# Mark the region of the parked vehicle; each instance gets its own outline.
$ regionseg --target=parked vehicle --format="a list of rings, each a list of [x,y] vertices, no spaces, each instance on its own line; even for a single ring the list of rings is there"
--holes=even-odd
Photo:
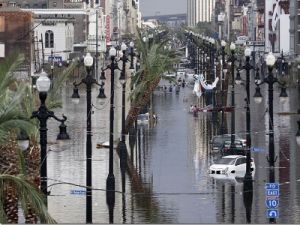
[[[229,155],[223,157],[217,161],[209,167],[209,174],[227,175],[231,174],[235,174],[237,178],[238,177],[242,177],[245,176],[246,170],[246,156],[236,155]],[[255,164],[253,158],[251,158],[251,171],[255,172]]]
[[[168,72],[163,75],[166,77],[174,77],[175,78],[176,77],[176,73],[174,72],[168,73]]]
[[[231,135],[229,134],[223,134],[225,135],[220,135],[214,136],[210,142],[211,146],[212,152],[218,152],[222,153],[222,149],[225,147],[228,147],[228,142],[231,143]],[[243,139],[236,135],[235,138],[235,142],[237,145],[238,147],[241,143],[243,147],[246,147],[246,139]],[[226,141],[226,145],[225,143]]]
[[[149,122],[149,113],[144,113],[146,114],[139,114],[137,117],[137,124],[140,125],[147,125]]]
[[[180,78],[184,78],[185,76],[185,71],[179,71],[178,69],[177,73],[177,77]]]
[[[246,147],[244,146],[242,141],[240,139],[236,139],[238,140],[235,140],[235,148],[234,150],[230,148],[231,144],[231,140],[225,140],[220,150],[220,151],[223,156],[226,155],[245,155],[246,151]]]

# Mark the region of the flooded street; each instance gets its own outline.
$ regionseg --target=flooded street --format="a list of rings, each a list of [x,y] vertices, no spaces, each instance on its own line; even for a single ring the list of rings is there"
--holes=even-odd
[[[187,112],[190,106],[197,103],[197,99],[192,93],[192,87],[181,88],[179,94],[167,91],[155,91],[153,99],[154,103],[154,111],[159,119],[153,128],[146,126],[138,126],[137,134],[129,138],[136,140],[135,144],[126,143],[128,151],[143,184],[145,193],[137,193],[128,175],[126,179],[126,195],[121,194],[121,180],[118,154],[114,154],[114,173],[116,181],[116,201],[114,209],[114,223],[246,223],[246,211],[243,200],[243,183],[241,179],[234,179],[220,180],[211,178],[207,172],[208,168],[220,155],[210,154],[210,148],[209,141],[212,135],[216,133],[216,124],[212,122],[211,113],[199,113],[198,118]],[[58,132],[58,124],[52,120],[48,121],[49,132],[48,157],[48,183],[51,194],[48,198],[48,207],[51,215],[60,223],[85,223],[85,194],[80,192],[85,184],[85,144],[86,112],[85,89],[80,90],[81,99],[79,105],[74,105],[71,101],[72,88],[70,83],[67,88],[63,90],[63,108],[55,111],[57,116],[64,112],[68,117],[67,125],[71,140],[59,143],[55,139]],[[287,116],[280,116],[275,113],[287,111],[293,112],[297,110],[294,103],[300,100],[295,92],[292,99],[283,106],[279,106],[274,103],[275,152],[278,157],[275,170],[276,181],[282,184],[280,188],[279,223],[300,223],[300,199],[298,195],[300,188],[299,175],[300,157],[295,140],[297,115]],[[109,114],[109,104],[100,105],[95,101],[98,89],[94,88],[92,101],[94,105],[92,117],[93,175],[93,223],[109,223],[109,218],[105,190],[108,171],[108,148],[96,149],[96,144],[108,140]],[[268,101],[264,101],[261,106],[251,106],[252,136],[252,145],[262,150],[252,154],[256,165],[256,169],[253,185],[253,198],[251,223],[269,223],[266,217],[265,194],[265,185],[268,181],[268,163],[265,157],[268,153],[268,137],[265,132],[268,128],[268,116],[264,115]],[[245,137],[245,113],[243,106],[242,88],[237,88],[236,131],[241,137]],[[228,126],[230,129],[230,113],[226,113]],[[107,84],[105,90],[107,97],[109,89]],[[262,94],[266,96],[266,89]]]

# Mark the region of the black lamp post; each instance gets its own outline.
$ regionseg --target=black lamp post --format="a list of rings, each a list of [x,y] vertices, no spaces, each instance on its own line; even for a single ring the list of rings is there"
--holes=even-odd
[[[131,41],[129,45],[130,47],[130,57],[131,55],[130,62],[130,68],[129,69],[133,70],[134,68],[134,54],[135,56],[134,51],[134,42]]]
[[[115,201],[115,180],[113,168],[113,154],[114,148],[113,144],[114,138],[114,126],[113,128],[114,122],[114,73],[115,69],[119,69],[116,63],[115,59],[117,54],[117,50],[113,47],[109,50],[109,54],[111,59],[111,64],[109,65],[104,69],[103,68],[101,73],[104,75],[104,71],[108,69],[110,69],[111,73],[111,77],[110,98],[110,114],[109,145],[109,173],[107,177],[106,184],[106,199],[109,210],[109,219],[110,223],[113,223],[113,212]]]
[[[125,193],[125,175],[126,169],[127,153],[127,149],[125,137],[125,113],[126,105],[125,107],[126,99],[125,101],[126,91],[126,63],[128,59],[126,55],[126,51],[127,47],[125,43],[122,43],[121,48],[123,55],[121,58],[122,62],[122,68],[120,78],[120,82],[122,85],[122,127],[121,140],[119,145],[120,157],[120,165],[122,177],[122,192]],[[133,52],[134,51],[131,51],[131,56]]]
[[[41,162],[40,171],[40,185],[41,191],[45,194],[46,198],[48,194],[47,187],[47,129],[47,121],[49,118],[53,118],[61,123],[59,136],[58,134],[57,139],[62,140],[69,139],[69,136],[66,131],[66,127],[64,123],[67,119],[67,117],[63,115],[63,119],[60,119],[55,116],[53,111],[49,111],[46,106],[45,101],[46,103],[47,93],[50,88],[51,82],[46,73],[42,70],[40,75],[36,82],[36,85],[39,92],[39,96],[41,104],[38,110],[33,112],[31,118],[36,118],[39,120],[40,142],[40,146],[41,150],[40,157]]]
[[[232,87],[231,90],[231,105],[232,109],[231,114],[231,142],[230,147],[231,151],[235,152],[235,83],[234,79],[235,65],[236,58],[235,55],[235,49],[236,47],[234,43],[232,42],[230,46],[231,54],[230,60],[231,64],[231,74],[232,78],[231,83]]]
[[[86,223],[92,223],[92,167],[92,137],[91,122],[92,124],[91,117],[92,105],[91,101],[92,89],[92,84],[96,84],[101,86],[100,91],[101,93],[101,87],[103,90],[103,85],[98,84],[96,80],[91,76],[91,71],[93,64],[93,57],[88,52],[84,58],[84,64],[86,68],[87,72],[86,77],[82,79],[80,83],[76,84],[76,82],[73,83],[74,87],[72,97],[73,103],[78,103],[80,97],[78,91],[78,86],[84,83],[86,86],[87,111],[87,119],[86,142]],[[104,97],[98,95],[99,98]]]
[[[256,88],[256,92],[254,96],[254,99],[256,103],[261,103],[262,99],[262,96],[260,92],[260,85],[266,83],[268,84],[268,88],[269,120],[269,155],[268,160],[270,169],[269,170],[269,182],[274,184],[275,180],[275,173],[274,168],[276,160],[275,155],[274,143],[273,112],[273,84],[275,83],[279,83],[280,85],[284,85],[283,83],[279,82],[277,78],[273,75],[272,71],[276,60],[274,55],[270,52],[267,57],[266,59],[266,63],[268,67],[269,72],[267,77],[263,79],[263,81],[259,83],[259,82],[256,83],[257,87]],[[284,102],[287,98],[288,97],[286,91],[287,90],[283,87],[282,87],[280,95],[280,102]],[[270,218],[270,223],[272,223],[276,222],[276,218]]]
[[[251,49],[248,47],[246,47],[244,53],[244,54],[246,58],[246,62],[244,66],[240,66],[239,71],[244,68],[246,71],[246,99],[245,97],[246,105],[246,148],[247,146],[246,153],[246,173],[244,179],[247,180],[252,180],[251,169],[251,127],[250,106],[250,70],[255,68],[250,64]],[[242,84],[240,73],[238,71],[235,81],[238,84]],[[259,79],[258,68],[256,71],[257,71],[255,78],[256,83]]]
[[[221,42],[221,48],[222,64],[222,68],[221,89],[221,100],[222,108],[224,107],[224,97],[223,88],[224,84],[223,80],[225,79],[225,76],[227,72],[227,66],[225,64],[225,51],[226,43],[223,39]],[[224,122],[225,120],[224,109],[222,109],[221,114],[221,123],[220,134],[224,134],[225,132],[225,126]]]

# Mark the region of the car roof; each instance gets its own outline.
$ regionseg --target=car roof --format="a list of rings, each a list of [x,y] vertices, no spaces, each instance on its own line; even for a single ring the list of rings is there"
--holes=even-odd
[[[244,158],[247,156],[239,155],[229,155],[222,157],[223,158]]]

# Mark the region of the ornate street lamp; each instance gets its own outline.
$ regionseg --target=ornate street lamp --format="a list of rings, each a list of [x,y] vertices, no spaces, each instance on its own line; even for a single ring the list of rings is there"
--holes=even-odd
[[[232,78],[231,83],[232,86],[231,91],[231,105],[232,109],[231,114],[231,141],[230,148],[232,152],[235,152],[235,147],[236,149],[235,142],[235,88],[234,84],[235,84],[234,78],[234,74],[235,68],[234,69],[236,59],[235,54],[235,49],[236,47],[234,43],[232,42],[230,46],[231,54],[230,60],[231,64],[231,74]]]
[[[284,82],[282,83],[273,75],[272,71],[276,60],[274,55],[270,52],[267,57],[266,59],[266,63],[268,67],[268,72],[269,70],[268,76],[260,83],[256,83],[257,87],[256,86],[256,91],[254,96],[255,102],[260,103],[262,100],[262,96],[260,92],[260,85],[267,83],[268,85],[268,100],[269,108],[268,106],[269,112],[269,155],[268,160],[270,169],[269,178],[269,182],[271,183],[275,182],[275,178],[274,169],[276,158],[275,159],[274,140],[274,136],[273,109],[273,85],[274,83],[278,83],[282,86],[284,86]],[[287,95],[284,87],[282,88],[282,89],[279,97],[284,99],[280,101],[284,101],[287,97]],[[275,222],[275,218],[271,218],[269,222]]]
[[[128,60],[126,55],[126,51],[127,47],[125,43],[122,43],[121,48],[122,53],[123,51],[123,56],[121,57],[122,63],[122,69],[120,79],[119,79],[122,86],[122,129],[121,140],[119,145],[120,157],[120,165],[122,177],[122,191],[124,194],[125,190],[125,174],[126,170],[127,154],[127,148],[125,138],[125,105],[126,101],[125,99],[126,93],[125,95],[126,89],[126,63]]]
[[[53,111],[49,111],[45,104],[47,96],[47,92],[48,92],[50,88],[51,82],[46,73],[42,70],[40,75],[36,82],[36,86],[39,93],[39,98],[41,103],[39,109],[33,112],[31,118],[36,118],[39,120],[40,142],[40,146],[41,150],[40,157],[41,164],[40,169],[40,185],[41,191],[45,194],[46,198],[48,194],[47,187],[47,129],[47,121],[49,118],[53,118],[58,121],[62,123],[65,129],[60,129],[60,133],[59,133],[58,137],[61,137],[60,141],[61,140],[69,139],[69,136],[66,131],[66,127],[64,123],[67,119],[67,117],[63,115],[63,119],[60,119],[55,116]]]
[[[72,97],[73,103],[78,103],[80,98],[78,91],[78,86],[82,84],[86,84],[86,91],[87,113],[87,119],[86,142],[86,195],[86,223],[92,223],[92,167],[92,128],[91,130],[92,124],[91,116],[92,106],[91,100],[92,94],[92,84],[96,84],[102,87],[99,89],[103,88],[103,84],[102,86],[92,77],[91,72],[92,67],[94,62],[93,57],[88,52],[84,58],[84,64],[86,68],[87,73],[86,77],[82,79],[80,83],[76,84],[76,82],[73,83],[74,87]],[[104,97],[98,95],[98,98]]]
[[[222,108],[224,107],[224,97],[223,88],[224,84],[225,76],[227,72],[227,65],[225,63],[225,51],[226,43],[223,39],[221,42],[221,47],[222,65],[222,70],[221,87],[221,100]],[[224,109],[222,109],[221,114],[221,123],[220,134],[224,134],[225,132],[225,126],[224,121],[225,123],[225,118]]]

